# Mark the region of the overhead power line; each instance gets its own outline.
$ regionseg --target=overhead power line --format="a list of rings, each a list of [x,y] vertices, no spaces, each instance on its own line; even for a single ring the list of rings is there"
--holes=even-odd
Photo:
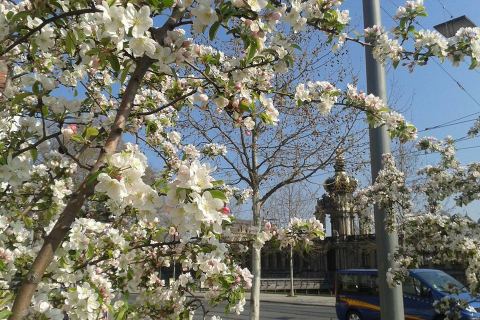
[[[474,121],[478,118],[463,121],[459,121],[470,117],[476,115],[480,114],[480,112],[474,112],[458,118],[450,120],[446,122],[431,126],[417,132],[423,132],[441,128],[460,124]],[[466,89],[462,83],[458,80],[440,63],[436,59],[432,59],[435,63],[451,80],[455,82],[459,89],[463,91],[479,108],[480,106],[480,102]],[[395,21],[394,17],[382,6],[383,12],[388,16],[394,21]],[[419,22],[415,20],[414,23],[424,29],[428,29]],[[392,0],[388,1],[395,7],[399,6]],[[449,10],[445,6],[441,3],[445,10]]]
[[[438,2],[446,13],[450,15],[450,18],[454,19],[452,18],[454,18],[453,13],[449,10],[448,10],[446,6],[443,2],[442,0],[437,0]]]

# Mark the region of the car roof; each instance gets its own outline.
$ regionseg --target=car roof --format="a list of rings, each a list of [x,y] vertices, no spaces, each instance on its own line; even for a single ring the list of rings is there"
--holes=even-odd
[[[377,273],[377,269],[345,269],[341,270],[338,270],[337,273],[342,274],[362,274],[360,273],[367,274],[375,274]]]

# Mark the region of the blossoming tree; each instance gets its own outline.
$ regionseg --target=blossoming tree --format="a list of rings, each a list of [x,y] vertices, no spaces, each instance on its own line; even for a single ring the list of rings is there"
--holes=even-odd
[[[408,268],[430,265],[442,265],[450,263],[464,267],[467,282],[472,293],[477,294],[480,290],[480,224],[467,217],[456,215],[448,215],[441,211],[445,199],[454,199],[458,207],[466,205],[480,198],[479,188],[480,166],[478,162],[462,165],[455,157],[455,147],[453,139],[448,136],[443,142],[431,137],[420,139],[417,146],[419,150],[440,153],[439,164],[426,166],[418,171],[422,182],[411,188],[406,186],[404,174],[396,169],[392,155],[384,155],[384,167],[373,185],[360,191],[357,195],[359,207],[376,203],[386,209],[389,229],[398,229],[401,236],[401,244],[393,256],[394,267],[388,271],[388,280],[390,285],[394,286],[402,282],[408,274]],[[437,311],[448,319],[459,319],[459,311],[467,307],[468,301],[459,302],[451,297],[447,296],[434,303]],[[420,195],[426,199],[426,207],[415,210],[412,201],[412,195]],[[451,288],[453,294],[458,294],[458,288]],[[474,136],[476,124],[469,132]]]
[[[273,76],[266,89],[264,81],[257,83],[256,88],[261,93],[257,102],[243,99],[232,102],[236,105],[242,105],[251,109],[251,117],[239,119],[232,126],[232,110],[203,110],[199,111],[185,110],[181,113],[179,122],[186,141],[190,140],[196,146],[212,146],[217,142],[226,147],[219,154],[217,162],[227,180],[251,193],[251,200],[247,206],[251,208],[253,224],[257,228],[267,216],[264,206],[276,193],[289,186],[310,179],[333,162],[336,150],[341,146],[350,150],[356,146],[355,141],[360,139],[362,133],[366,131],[361,119],[363,116],[361,111],[353,108],[339,108],[330,112],[335,94],[318,108],[299,106],[294,94],[298,84],[306,82],[310,87],[316,85],[308,80],[315,79],[322,75],[329,74],[332,82],[341,82],[348,72],[341,62],[342,52],[334,52],[323,44],[309,48],[312,38],[316,36],[318,42],[322,41],[322,35],[318,35],[316,31],[309,30],[301,33],[283,33],[283,38],[276,39],[277,45],[294,39],[296,44],[307,49],[300,51],[293,47],[292,52],[302,54],[293,61],[289,62],[290,68],[282,64],[274,66],[274,71],[283,71]],[[251,269],[254,278],[251,293],[251,301],[259,301],[260,289],[261,256],[259,248],[252,248],[252,258]],[[268,122],[252,120],[258,118],[257,109],[260,105],[260,111]],[[237,91],[249,90],[250,84],[245,89],[242,82],[236,82]],[[258,309],[258,304],[252,303],[252,309]],[[358,132],[355,127],[360,125],[364,127]],[[249,122],[245,125],[241,125],[241,120]],[[322,85],[334,87],[326,82]]]
[[[202,306],[199,299],[186,299],[198,285],[209,289],[207,297],[211,302],[228,301],[227,310],[240,312],[245,302],[243,291],[251,285],[251,274],[229,258],[227,240],[221,235],[232,219],[228,214],[228,188],[212,177],[213,169],[207,164],[198,162],[199,151],[183,143],[173,129],[181,109],[210,109],[229,112],[233,123],[249,129],[256,123],[275,124],[276,107],[268,102],[273,74],[287,68],[295,57],[295,43],[277,41],[281,36],[279,25],[298,31],[309,27],[326,34],[326,39],[338,47],[347,41],[374,46],[375,55],[379,60],[408,61],[411,66],[426,63],[429,57],[451,58],[456,64],[469,55],[475,68],[479,52],[479,29],[463,29],[449,42],[433,32],[412,30],[410,21],[425,12],[419,1],[410,3],[397,14],[399,25],[392,35],[375,25],[365,31],[365,37],[353,37],[343,33],[349,19],[339,0],[291,1],[243,0],[226,1],[186,0],[107,1],[79,0],[14,1],[2,0],[0,4],[0,57],[7,76],[2,78],[0,130],[0,287],[0,316],[12,319],[32,318],[62,319],[137,318],[188,318],[193,311]],[[298,85],[292,95],[300,105],[316,107],[327,113],[336,103],[363,110],[373,125],[387,124],[391,137],[410,139],[416,132],[400,115],[389,111],[384,102],[351,86],[343,90],[326,81],[313,81]],[[316,221],[295,221],[285,230],[273,230],[268,225],[253,241],[276,236],[286,244],[321,235],[321,225]],[[159,155],[165,168],[153,184],[146,184],[147,156],[139,148],[160,147]],[[182,265],[183,274],[167,288],[159,277],[158,268],[169,264],[173,255]],[[230,45],[241,45],[244,50],[236,56],[213,46],[215,40]],[[136,141],[119,148],[122,135]],[[212,45],[197,41],[205,35]],[[410,49],[404,47],[412,38],[414,43]],[[204,146],[212,152],[222,147]],[[258,320],[259,314],[256,308],[251,316]]]

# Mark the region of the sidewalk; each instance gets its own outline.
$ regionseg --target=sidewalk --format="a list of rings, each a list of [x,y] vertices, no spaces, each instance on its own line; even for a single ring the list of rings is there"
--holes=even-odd
[[[294,297],[290,297],[285,293],[261,293],[260,298],[261,302],[265,302],[278,303],[299,305],[320,306],[335,306],[335,297],[328,295],[297,295]],[[195,292],[195,296],[200,297],[204,296],[204,292]],[[250,300],[250,292],[246,292],[246,300]]]
[[[269,293],[261,293],[260,298],[261,301],[265,302],[284,303],[302,305],[330,306],[335,306],[335,297],[328,295],[297,295],[294,297],[290,297],[283,293],[279,294]],[[249,300],[250,296],[247,292],[247,300]]]

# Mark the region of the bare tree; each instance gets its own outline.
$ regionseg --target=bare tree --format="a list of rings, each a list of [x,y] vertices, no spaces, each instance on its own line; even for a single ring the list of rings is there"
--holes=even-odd
[[[306,180],[295,184],[290,184],[284,187],[274,194],[270,198],[265,204],[264,209],[266,220],[271,220],[280,225],[287,225],[292,218],[308,218],[312,216],[315,209],[315,192],[310,189]],[[294,247],[290,245],[289,250],[290,292],[291,297],[295,296],[294,285]]]
[[[338,147],[343,147],[348,153],[363,136],[365,129],[359,122],[363,116],[359,111],[340,107],[326,116],[319,110],[309,107],[299,107],[293,97],[283,93],[295,91],[296,83],[312,79],[325,78],[336,79],[336,83],[343,83],[348,73],[340,62],[342,53],[334,54],[318,46],[311,49],[309,54],[298,59],[298,65],[292,68],[293,72],[276,76],[274,88],[260,92],[272,98],[275,106],[280,112],[278,126],[267,126],[257,122],[251,131],[229,126],[234,116],[227,111],[222,113],[206,110],[202,112],[185,112],[185,120],[182,132],[192,144],[217,143],[225,144],[229,151],[217,164],[225,174],[225,180],[232,184],[252,189],[251,207],[253,227],[260,228],[263,204],[284,187],[312,179],[333,162]],[[259,249],[252,248],[252,269],[254,276],[252,291],[252,315],[258,314],[259,304],[261,257]],[[296,42],[308,48],[316,41],[309,36],[296,35]],[[365,153],[359,152],[357,159],[362,159]]]

